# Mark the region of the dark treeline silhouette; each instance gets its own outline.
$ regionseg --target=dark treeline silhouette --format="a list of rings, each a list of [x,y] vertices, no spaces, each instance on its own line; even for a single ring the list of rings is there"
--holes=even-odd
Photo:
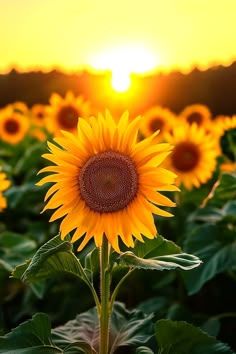
[[[16,101],[24,101],[30,106],[36,103],[48,104],[50,95],[55,91],[64,97],[67,90],[71,90],[77,95],[82,95],[98,108],[105,109],[105,108],[122,110],[126,109],[130,110],[132,114],[139,114],[152,105],[158,104],[167,107],[177,114],[186,106],[195,103],[200,103],[208,106],[214,116],[219,114],[228,115],[236,114],[236,61],[227,67],[221,66],[212,67],[204,71],[194,69],[188,74],[184,74],[180,72],[172,72],[168,74],[159,73],[151,76],[146,76],[132,75],[132,80],[134,88],[129,95],[123,94],[114,94],[110,88],[108,90],[111,75],[108,71],[101,74],[95,74],[84,71],[77,74],[66,74],[56,70],[46,73],[39,71],[21,73],[13,69],[7,74],[0,75],[0,107]]]

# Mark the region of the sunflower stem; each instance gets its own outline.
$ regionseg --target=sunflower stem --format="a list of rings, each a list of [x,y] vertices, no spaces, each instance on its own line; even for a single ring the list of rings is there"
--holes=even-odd
[[[103,238],[103,243],[101,247],[100,258],[100,269],[101,301],[100,324],[100,347],[99,354],[108,354],[109,342],[109,334],[110,304],[109,305],[110,287],[111,275],[110,273],[109,264],[110,246],[106,237]]]
[[[123,283],[128,277],[135,269],[133,268],[131,269],[129,269],[129,270],[120,280],[116,286],[112,294],[110,302],[110,312],[112,309],[112,307],[116,298],[117,295],[120,288]]]
[[[87,285],[90,289],[94,299],[96,306],[98,314],[99,315],[100,315],[101,309],[101,305],[99,299],[99,298],[93,285],[89,279],[81,264],[79,260],[78,259],[79,268],[80,266],[81,276],[82,278]]]

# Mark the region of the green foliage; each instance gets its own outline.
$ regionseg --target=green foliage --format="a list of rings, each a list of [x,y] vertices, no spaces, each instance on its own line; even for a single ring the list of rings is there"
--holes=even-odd
[[[13,273],[13,277],[20,278],[24,281],[29,282],[34,282],[43,280],[48,278],[56,274],[63,272],[67,273],[72,274],[77,277],[81,277],[82,276],[80,263],[72,251],[72,246],[70,242],[61,240],[60,236],[55,236],[55,237],[39,248],[39,249],[35,254],[30,263],[16,268]]]
[[[135,253],[128,251],[120,255],[120,260],[125,264],[131,267],[154,270],[171,270],[176,268],[180,268],[184,270],[189,270],[199,266],[201,262],[199,258],[193,255],[182,253],[180,248],[170,241],[165,240],[162,236],[158,236],[155,240],[149,240],[146,244],[139,243],[134,250],[140,257],[135,254]]]
[[[41,353],[46,354],[63,353],[63,351],[56,347],[51,340],[51,330],[50,323],[47,316],[44,314],[37,314],[33,316],[32,320],[29,320],[23,323],[9,333],[4,337],[0,337],[0,353],[7,354],[28,354],[33,353],[37,354]]]
[[[200,329],[188,323],[181,321],[178,322],[169,320],[158,320],[155,326],[155,334],[159,349],[158,354],[207,354],[233,354],[233,351],[225,344],[218,341],[213,337],[204,332]]]
[[[152,321],[153,315],[145,315],[139,310],[134,310],[130,311],[125,308],[124,304],[118,302],[114,304],[110,322],[110,346],[109,353],[113,354],[118,347],[129,346],[136,346],[148,341],[153,334],[153,325]],[[70,321],[63,326],[58,327],[52,331],[52,339],[59,347],[63,348],[70,343],[73,343],[77,341],[83,341],[89,344],[98,351],[99,337],[99,326],[96,308],[94,308],[86,312],[77,316],[74,320]]]
[[[185,239],[184,248],[186,252],[191,252],[198,256],[204,263],[198,269],[194,269],[190,277],[186,272],[182,274],[185,283],[189,294],[193,294],[199,291],[205,283],[218,274],[227,271],[234,271],[236,267],[236,204],[234,200],[225,204],[221,209],[217,208],[207,207],[196,212],[190,217],[192,227],[196,221],[201,222],[201,225],[196,225],[188,233]]]

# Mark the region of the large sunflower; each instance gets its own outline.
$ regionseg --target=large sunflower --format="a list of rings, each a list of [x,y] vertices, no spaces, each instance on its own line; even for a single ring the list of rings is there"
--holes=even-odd
[[[0,212],[1,212],[6,208],[7,204],[6,198],[3,196],[2,192],[3,192],[7,189],[8,189],[10,185],[10,181],[6,179],[6,174],[2,172],[0,172]]]
[[[166,167],[175,172],[178,176],[176,181],[177,185],[183,184],[187,189],[191,190],[193,186],[198,187],[202,184],[207,182],[211,178],[216,166],[216,158],[219,154],[219,146],[218,139],[209,133],[202,127],[199,127],[195,122],[192,125],[186,124],[180,125],[173,130],[172,134],[167,133],[165,136],[166,141],[174,145],[173,153],[165,160]]]
[[[28,117],[20,113],[14,111],[12,107],[8,106],[0,111],[0,139],[11,144],[16,144],[23,140],[29,128],[30,123]]]
[[[72,133],[76,133],[79,117],[89,117],[90,113],[90,106],[89,102],[85,100],[82,96],[75,96],[73,92],[68,91],[64,98],[54,92],[49,99],[50,104],[47,108],[46,126],[49,131],[55,136],[61,135],[61,130],[68,131]]]
[[[176,121],[176,116],[169,109],[161,107],[162,106],[154,106],[150,108],[145,112],[140,124],[140,131],[142,135],[146,138],[150,136],[157,131],[160,130],[159,134],[156,136],[155,140],[159,142],[163,139],[163,134],[164,132],[172,129]]]
[[[159,192],[164,191],[175,191],[179,189],[174,185],[175,174],[161,167],[161,163],[170,153],[172,148],[170,144],[154,144],[155,134],[147,139],[137,143],[137,135],[140,118],[135,119],[129,124],[128,113],[123,114],[117,124],[108,111],[104,116],[99,113],[97,118],[92,117],[87,120],[80,118],[78,126],[77,136],[64,131],[62,137],[53,138],[60,147],[49,142],[50,153],[42,156],[56,165],[44,168],[39,172],[54,172],[37,183],[40,186],[49,182],[54,183],[45,196],[47,203],[44,210],[58,208],[51,217],[50,221],[64,217],[60,225],[61,238],[75,229],[72,239],[73,242],[84,236],[83,240],[78,250],[82,249],[90,239],[94,237],[96,246],[101,246],[104,234],[115,250],[119,252],[118,235],[127,247],[134,247],[133,237],[143,242],[143,235],[149,238],[155,238],[156,230],[152,213],[168,217],[173,215],[163,210],[156,205],[172,207],[176,204]]]
[[[180,113],[179,117],[183,120],[187,122],[189,124],[195,123],[199,126],[201,126],[208,125],[211,121],[212,116],[211,112],[208,107],[202,104],[193,104],[185,107]]]

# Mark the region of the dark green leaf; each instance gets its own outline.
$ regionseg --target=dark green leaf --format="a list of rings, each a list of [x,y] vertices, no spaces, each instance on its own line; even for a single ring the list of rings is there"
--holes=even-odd
[[[145,343],[153,334],[153,325],[152,321],[153,315],[145,315],[139,310],[128,311],[123,304],[117,302],[114,304],[110,322],[110,346],[109,353],[112,354],[119,346],[136,346]],[[91,345],[94,350],[98,352],[99,344],[99,326],[96,308],[90,310],[77,316],[76,319],[68,322],[63,326],[57,327],[52,332],[53,341],[60,347],[65,348],[67,345],[82,341]]]
[[[72,344],[70,344],[64,348],[63,353],[68,354],[97,354],[97,352],[87,343],[80,341],[82,342],[76,342]]]
[[[158,320],[155,326],[155,333],[159,349],[160,354],[217,354],[234,354],[232,350],[225,344],[221,342],[210,336],[199,328],[195,327],[189,323],[181,321],[179,322],[168,320]]]
[[[142,347],[137,348],[135,353],[138,354],[154,354],[154,353],[150,348],[142,346]]]
[[[9,268],[13,267],[31,257],[36,249],[37,245],[35,241],[24,235],[19,234],[8,231],[6,231],[0,234],[0,253],[2,260],[9,264]]]
[[[236,268],[236,241],[232,240],[231,234],[231,230],[227,230],[226,228],[221,229],[217,224],[206,224],[196,227],[192,232],[188,234],[185,241],[184,248],[187,252],[192,252],[204,262],[199,268],[195,269],[189,274],[183,272],[182,274],[189,296],[199,291],[204,284],[218,274],[227,270],[227,272]]]
[[[146,269],[163,271],[161,270],[171,270],[176,268],[180,268],[184,270],[189,270],[199,266],[201,263],[200,259],[196,256],[184,253],[161,256],[148,259],[139,258],[133,253],[128,251],[120,255],[120,260],[131,267]]]
[[[21,324],[3,337],[0,337],[0,353],[5,354],[29,354],[33,353],[38,354],[40,353],[49,354],[63,353],[61,352],[63,351],[56,347],[51,340],[50,335],[51,330],[49,321],[47,316],[41,313],[34,315],[32,319],[25,322]]]
[[[74,254],[72,250],[72,246],[70,242],[61,240],[60,236],[56,236],[49,241],[40,248],[35,254],[27,268],[22,275],[22,279],[27,282],[35,282],[41,280],[46,279],[58,273],[63,272],[72,274],[78,277],[81,276],[80,266],[79,261]],[[16,269],[16,273],[20,271]],[[14,272],[12,276],[15,276]]]
[[[236,176],[235,174],[227,173],[223,173],[220,177],[219,181],[216,182],[212,190],[204,202],[203,205],[213,205],[217,207],[221,207],[224,203],[229,201],[230,200],[235,200],[236,196]]]

